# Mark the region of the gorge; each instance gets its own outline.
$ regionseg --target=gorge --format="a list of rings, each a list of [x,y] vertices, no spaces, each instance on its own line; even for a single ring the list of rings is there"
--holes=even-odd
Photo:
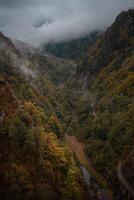
[[[112,25],[105,31],[92,33],[83,39],[67,42],[60,44],[52,44],[46,47],[37,48],[18,40],[10,39],[0,32],[0,192],[2,200],[113,200],[132,200],[134,189],[134,108],[134,8],[121,12]]]

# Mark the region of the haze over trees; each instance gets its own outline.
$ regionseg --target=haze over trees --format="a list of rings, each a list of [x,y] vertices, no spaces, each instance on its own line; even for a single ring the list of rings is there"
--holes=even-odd
[[[101,195],[109,194],[109,198],[124,200],[133,199],[132,195],[119,179],[118,168],[120,166],[123,178],[133,191],[134,154],[134,46],[134,8],[120,13],[113,24],[106,31],[100,32],[96,31],[83,38],[79,38],[60,43],[51,43],[45,46],[43,42],[41,48],[35,48],[30,45],[18,40],[10,39],[0,32],[0,195],[2,200],[84,200],[89,199],[94,200],[99,199]],[[90,160],[96,173],[93,173],[88,169],[91,176],[91,186],[89,190],[80,169],[80,163],[65,142],[65,134],[70,134],[79,141],[79,144],[84,143],[86,158]],[[119,186],[123,184],[123,189]]]

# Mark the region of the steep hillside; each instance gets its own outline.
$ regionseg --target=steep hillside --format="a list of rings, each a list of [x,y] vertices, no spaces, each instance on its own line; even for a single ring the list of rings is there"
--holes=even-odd
[[[103,34],[98,39],[92,46],[89,50],[87,57],[84,60],[82,65],[80,65],[77,71],[78,76],[86,76],[87,80],[87,82],[90,82],[93,77],[97,74],[104,68],[110,64],[114,65],[113,66],[113,70],[115,69],[114,67],[118,66],[118,69],[121,65],[121,64],[125,58],[132,55],[134,46],[134,42],[133,38],[134,32],[134,24],[133,20],[134,16],[133,10],[129,10],[129,12],[124,11],[117,17],[115,22],[113,23],[111,27],[109,27],[107,31]]]
[[[84,200],[88,199],[86,188],[81,177],[79,169],[75,165],[73,157],[71,153],[64,143],[64,134],[74,134],[79,140],[79,142],[84,142],[85,152],[96,172],[91,179],[94,183],[89,190],[92,195],[91,200],[94,200],[93,196],[106,195],[106,191],[113,196],[113,200],[125,200],[132,199],[131,193],[121,181],[122,176],[133,189],[134,145],[134,40],[134,8],[121,13],[116,19],[114,23],[107,29],[105,33],[101,34],[93,44],[87,47],[87,40],[76,41],[54,47],[60,56],[77,59],[80,52],[77,47],[81,47],[83,58],[77,68],[73,61],[61,59],[46,54],[42,51],[19,41],[12,42],[0,32],[0,134],[0,191],[2,199],[21,200],[28,199],[47,200]],[[103,178],[106,183],[103,189],[96,174]],[[74,47],[75,51],[71,51]]]
[[[29,45],[21,41],[13,40],[13,43],[21,55],[23,57],[26,59],[28,58],[32,63],[32,65],[36,66],[36,70],[37,69],[42,72],[42,73],[47,75],[48,79],[50,79],[54,85],[58,85],[62,84],[67,81],[68,77],[70,77],[73,73],[76,67],[76,65],[74,61],[70,60],[68,60],[56,57],[52,55],[50,55],[40,49],[36,49]]]
[[[81,140],[85,141],[87,145],[86,152],[89,157],[93,162],[97,169],[107,180],[111,189],[113,190],[115,199],[118,198],[118,193],[123,194],[119,198],[123,199],[127,199],[120,190],[118,183],[116,169],[120,159],[124,162],[127,158],[126,166],[128,162],[129,153],[133,152],[134,136],[133,132],[134,126],[134,71],[134,11],[133,9],[125,11],[120,14],[112,25],[105,33],[101,35],[93,45],[88,49],[88,54],[81,64],[77,68],[76,72],[71,79],[66,85],[64,90],[68,96],[72,111],[70,115],[72,124],[71,122],[70,128],[79,138]],[[127,171],[129,171],[129,167],[133,166],[133,158],[131,161],[131,166],[127,165]],[[130,173],[128,179],[131,179]],[[131,173],[132,169],[130,169]]]
[[[17,50],[10,40],[0,33],[0,164],[0,192],[2,200],[23,200],[25,199],[30,200],[34,199],[35,200],[59,200],[78,199],[83,200],[88,199],[86,188],[78,168],[76,167],[71,153],[62,140],[63,127],[58,119],[53,106],[49,100],[48,96],[53,94],[54,87],[48,76],[44,71],[44,69],[41,70],[41,66],[32,59],[21,54],[19,50]]]

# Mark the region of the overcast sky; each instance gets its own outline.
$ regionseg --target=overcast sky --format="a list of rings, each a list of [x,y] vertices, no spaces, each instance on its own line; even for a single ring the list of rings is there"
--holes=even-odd
[[[97,30],[102,30],[111,24],[115,18],[122,10],[134,7],[134,0],[0,0],[0,30],[8,36],[14,38],[32,42],[33,44],[38,45],[52,41],[62,41],[80,37],[92,31]]]

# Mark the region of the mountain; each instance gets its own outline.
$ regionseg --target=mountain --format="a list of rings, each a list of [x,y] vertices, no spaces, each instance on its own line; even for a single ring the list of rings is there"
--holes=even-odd
[[[59,200],[76,199],[83,200],[88,199],[88,193],[80,172],[76,166],[72,154],[64,143],[62,134],[64,129],[57,116],[54,108],[49,98],[50,93],[52,96],[55,88],[46,70],[48,66],[47,60],[47,56],[42,55],[38,52],[30,47],[28,49],[25,44],[27,51],[22,50],[22,52],[6,37],[0,32],[0,164],[0,192],[2,200],[10,199],[11,200],[32,200],[30,199],[39,200]],[[41,57],[42,63],[38,62]],[[60,61],[56,61],[56,63],[60,63]]]
[[[90,78],[96,75],[94,74],[97,74],[103,69],[109,65],[110,63],[114,65],[120,66],[124,59],[133,53],[134,42],[133,39],[134,32],[133,21],[133,10],[129,10],[129,12],[124,11],[117,17],[115,22],[113,23],[111,27],[109,27],[107,31],[103,34],[98,39],[89,50],[87,57],[83,60],[83,65],[80,65],[77,71],[77,74],[81,73],[80,74],[87,77],[87,81],[93,78]]]
[[[0,139],[0,193],[2,199],[21,200],[25,199],[44,200],[84,200],[89,199],[93,200],[100,199],[111,199],[111,195],[116,200],[120,199],[123,200],[133,199],[134,143],[134,136],[133,132],[134,126],[134,92],[133,88],[134,84],[134,8],[121,13],[110,27],[105,32],[98,36],[92,44],[86,39],[64,43],[58,56],[68,58],[73,58],[75,61],[59,58],[49,54],[43,49],[36,49],[20,41],[12,41],[0,33]],[[64,134],[72,135],[73,141],[70,139],[71,146],[79,151],[82,146],[82,154],[78,155],[81,160],[86,160],[89,167],[91,188],[87,188],[80,171],[79,166],[83,167],[68,148],[65,143]],[[95,174],[90,168],[90,166],[97,172]],[[80,147],[75,145],[80,143]]]
[[[84,57],[87,52],[89,45],[90,45],[95,41],[99,34],[99,32],[95,31],[97,32],[90,33],[89,35],[82,38],[69,41],[65,42],[56,43],[52,43],[45,45],[43,45],[42,49],[46,50],[44,51],[52,55],[66,59],[80,60],[83,56]]]
[[[113,191],[114,199],[128,199],[128,197],[123,194],[123,189],[127,191],[125,185],[121,191],[119,184],[123,184],[118,179],[117,171],[116,170],[121,160],[123,170],[128,172],[124,174],[130,182],[130,186],[134,177],[130,175],[134,169],[133,157],[134,137],[133,131],[134,117],[134,92],[133,88],[134,84],[134,10],[130,9],[129,11],[124,11],[117,17],[115,21],[95,42],[92,46],[89,46],[88,53],[81,63],[78,66],[74,74],[65,85],[64,92],[68,97],[72,111],[70,115],[72,120],[72,123],[70,129],[78,138],[86,143],[86,153],[95,166],[99,173],[105,177],[109,185],[109,188]],[[130,200],[133,195],[129,192]]]
[[[56,57],[52,55],[50,55],[43,51],[39,48],[39,49],[34,48],[28,44],[21,41],[13,40],[12,42],[21,55],[23,57],[27,59],[27,58],[34,64],[32,65],[36,65],[36,69],[38,69],[44,73],[42,74],[47,74],[47,77],[51,80],[54,85],[58,85],[62,84],[67,81],[68,77],[70,77],[73,73],[76,67],[76,65],[74,61],[72,60],[68,60]]]

